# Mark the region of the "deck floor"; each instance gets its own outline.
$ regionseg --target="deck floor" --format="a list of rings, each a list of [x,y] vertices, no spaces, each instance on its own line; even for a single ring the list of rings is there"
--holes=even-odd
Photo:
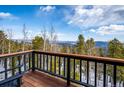
[[[66,81],[57,77],[54,77],[45,73],[37,71],[33,72],[29,72],[24,75],[22,79],[22,85],[20,86],[25,87],[66,87],[67,85],[66,86]],[[75,87],[75,85],[73,84],[69,85],[72,87]]]

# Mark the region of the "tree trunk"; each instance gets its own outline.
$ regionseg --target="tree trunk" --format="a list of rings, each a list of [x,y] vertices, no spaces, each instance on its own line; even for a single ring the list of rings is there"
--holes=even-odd
[[[8,53],[11,53],[11,48],[10,39],[9,41],[9,46]]]

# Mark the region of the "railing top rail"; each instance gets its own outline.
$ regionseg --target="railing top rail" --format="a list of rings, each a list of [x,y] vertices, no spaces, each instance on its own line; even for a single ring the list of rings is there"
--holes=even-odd
[[[31,50],[27,50],[29,51],[15,52],[17,53],[6,54],[2,54],[1,53],[0,58],[13,56],[18,55],[19,55],[27,53],[32,53],[33,52],[43,54],[56,56],[67,57],[78,59],[82,59],[91,61],[100,62],[107,62],[111,64],[112,63],[117,63],[118,64],[119,63],[124,64],[124,59],[111,58],[107,57],[102,57],[94,56],[86,55],[74,54],[64,53],[50,52],[46,51],[48,52],[40,51],[35,50],[37,51]]]
[[[16,52],[16,53],[4,54],[0,54],[0,58],[12,56],[19,55],[27,53],[33,52],[33,50],[28,50],[28,51]]]
[[[95,56],[85,55],[75,54],[63,53],[49,52],[37,51],[33,51],[35,52],[43,54],[46,54],[56,56],[68,57],[72,58],[81,59],[92,61],[99,62],[109,62],[110,64],[113,63],[117,63],[118,64],[119,63],[124,64],[124,59],[111,58],[107,57],[101,57]]]

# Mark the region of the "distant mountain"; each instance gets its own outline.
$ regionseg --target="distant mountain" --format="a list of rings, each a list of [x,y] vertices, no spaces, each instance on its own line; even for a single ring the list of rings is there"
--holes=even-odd
[[[68,45],[72,46],[76,45],[76,41],[57,41],[56,43],[59,45]]]
[[[16,42],[16,41],[20,43],[23,42],[23,39],[11,39]],[[31,40],[26,40],[27,43],[31,43],[33,41]]]
[[[76,45],[76,41],[57,41],[57,44],[62,45],[70,45],[71,46]],[[102,41],[96,41],[95,44],[96,47],[107,48],[108,44],[108,42]]]
[[[66,45],[69,46],[67,45],[72,46],[76,45],[77,42],[75,41],[57,41],[56,43],[59,45]],[[95,44],[96,47],[107,48],[108,44],[108,42],[104,41],[96,41]],[[13,39],[13,41],[23,42],[22,41],[24,40],[18,39]],[[33,42],[31,40],[27,40],[28,44],[29,43]],[[53,43],[55,42],[51,42],[49,43]]]
[[[96,41],[95,44],[96,47],[107,48],[108,46],[108,42],[102,41]]]

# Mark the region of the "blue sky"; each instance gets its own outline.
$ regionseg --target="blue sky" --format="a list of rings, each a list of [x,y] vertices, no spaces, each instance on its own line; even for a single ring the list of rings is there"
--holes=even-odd
[[[0,8],[0,29],[5,29],[3,30],[7,31],[7,29],[12,29],[13,33],[13,38],[20,39],[22,38],[22,34],[23,24],[27,25],[26,26],[26,30],[28,31],[30,37],[40,34],[42,29],[44,25],[49,33],[51,24],[53,25],[58,36],[58,40],[76,41],[79,34],[83,34],[86,40],[87,39],[91,37],[95,39],[95,41],[108,41],[114,38],[115,37],[119,39],[120,41],[124,42],[124,37],[123,39],[124,33],[124,6],[94,6],[90,5],[76,6],[59,6],[61,5],[55,6],[48,6],[50,5],[43,6],[39,5],[33,6],[34,5],[23,6],[19,5],[15,6],[14,5],[9,6],[1,5]]]

